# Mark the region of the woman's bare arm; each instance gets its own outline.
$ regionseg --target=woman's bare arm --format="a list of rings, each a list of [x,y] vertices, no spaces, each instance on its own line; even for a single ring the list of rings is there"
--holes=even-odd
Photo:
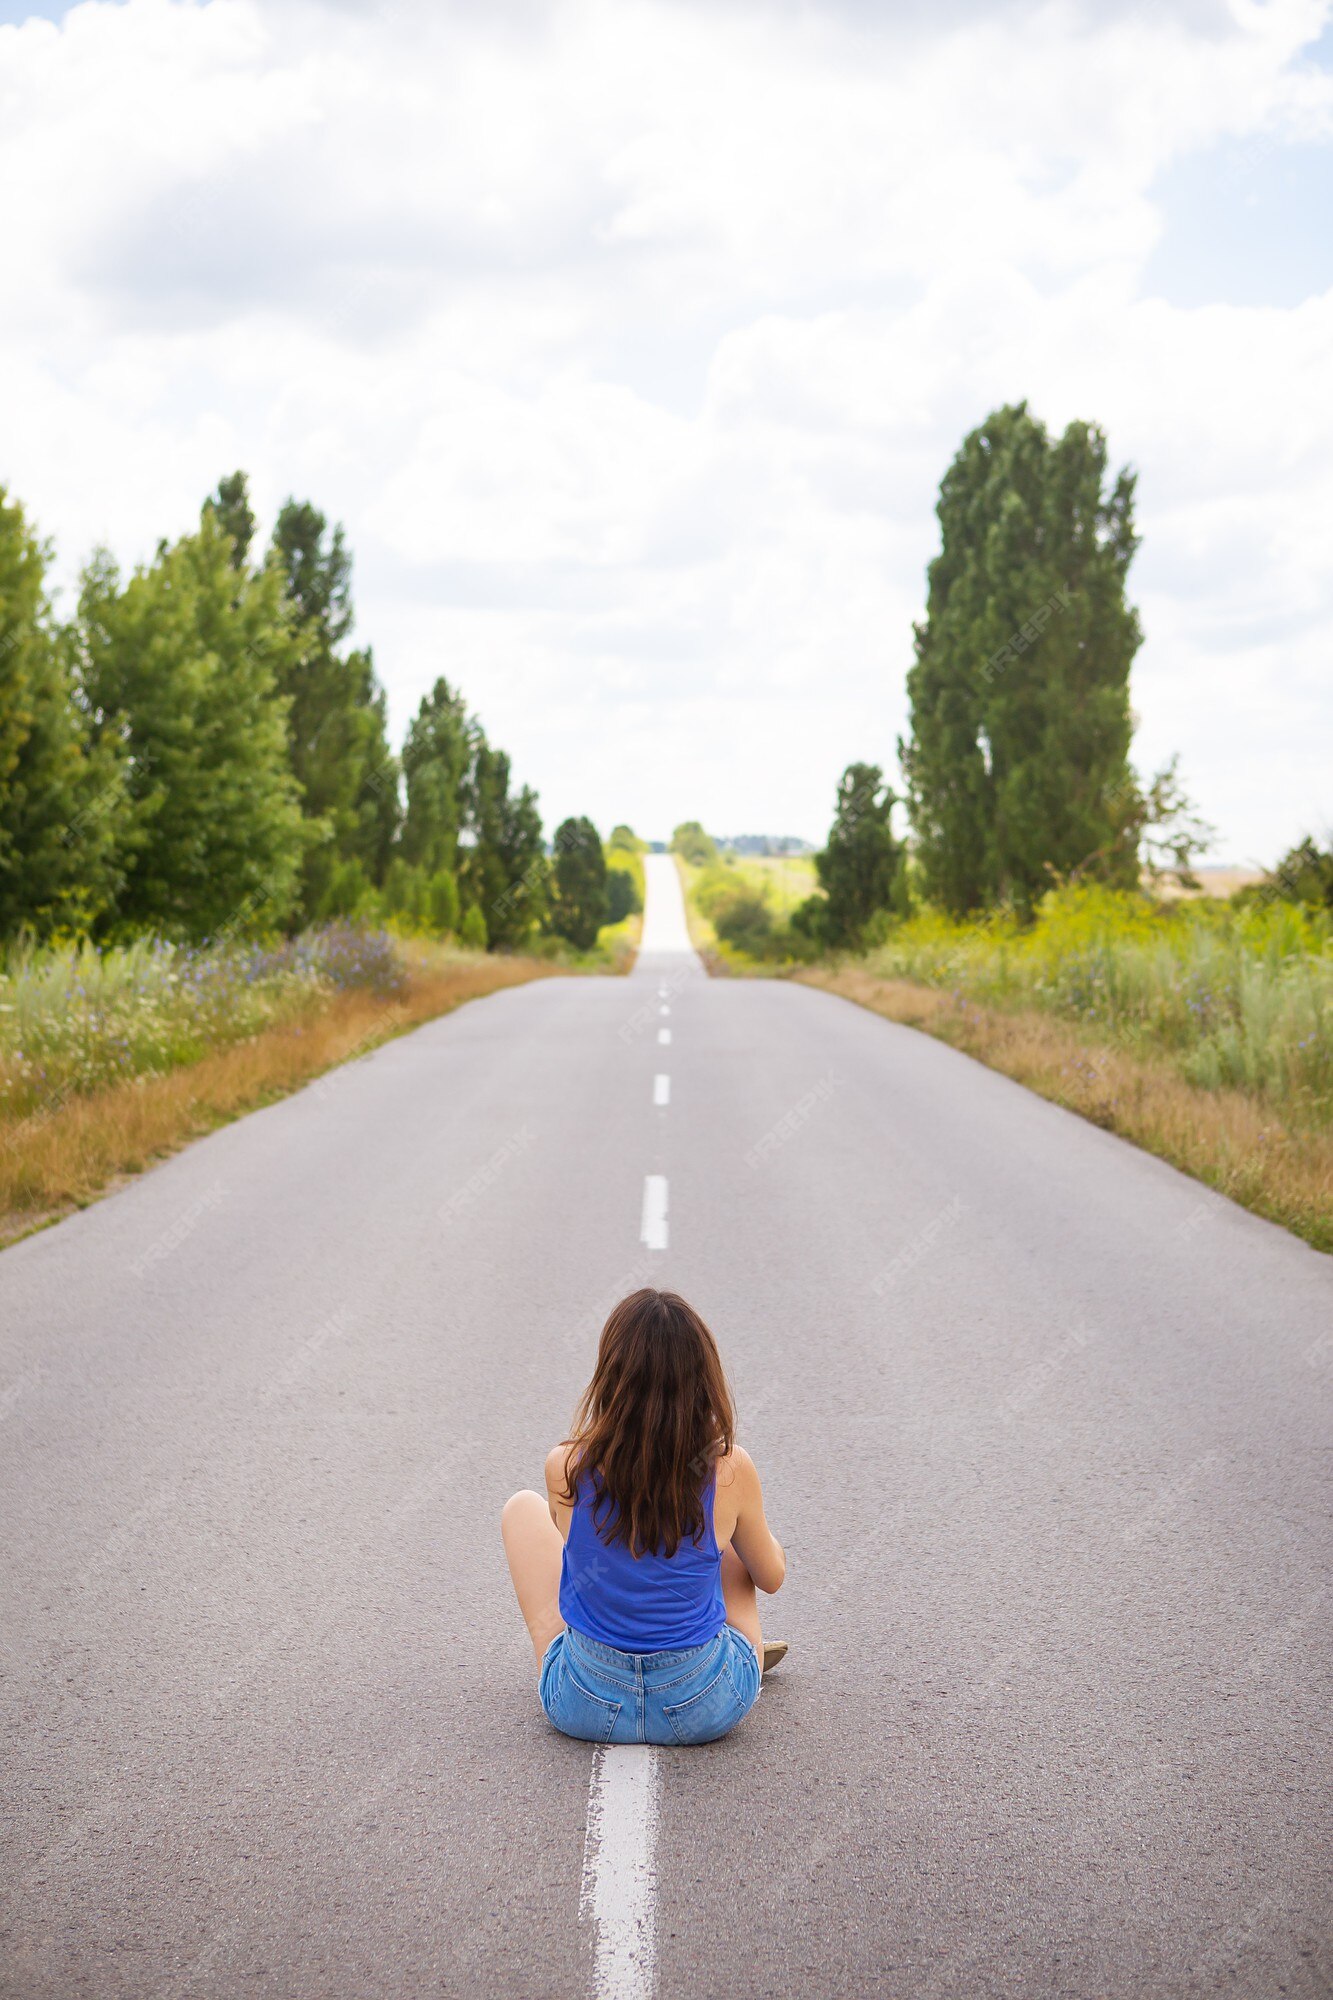
[[[736,1478],[737,1523],[732,1538],[732,1545],[758,1588],[770,1594],[781,1588],[786,1572],[785,1552],[767,1524],[759,1475],[748,1453],[738,1446],[733,1454]]]
[[[545,1464],[545,1477],[548,1505],[552,1520],[563,1538],[567,1540],[572,1510],[570,1504],[564,1499],[567,1453],[567,1448],[561,1444],[549,1451]]]

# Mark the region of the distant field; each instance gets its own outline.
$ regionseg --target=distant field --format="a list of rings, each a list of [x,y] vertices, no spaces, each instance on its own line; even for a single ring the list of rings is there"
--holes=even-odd
[[[1159,887],[1157,893],[1167,900],[1200,895],[1226,899],[1242,888],[1258,884],[1265,879],[1264,870],[1248,867],[1200,866],[1193,871],[1200,884],[1199,891],[1187,891],[1167,879]]]
[[[767,889],[775,914],[788,917],[792,909],[816,891],[818,885],[813,856],[724,856],[723,863],[744,877]]]

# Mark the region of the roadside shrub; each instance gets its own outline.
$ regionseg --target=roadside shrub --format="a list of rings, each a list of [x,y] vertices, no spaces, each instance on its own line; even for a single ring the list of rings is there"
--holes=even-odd
[[[773,916],[764,892],[742,880],[733,883],[725,894],[714,899],[708,913],[719,939],[735,948],[749,952],[756,957],[762,957],[770,945],[774,928]]]
[[[454,933],[458,930],[460,900],[456,877],[451,870],[442,868],[430,875],[427,882],[425,899],[426,915],[432,932],[438,937]]]
[[[883,976],[906,978],[1000,1005],[1037,1006],[1125,1040],[1171,1051],[1188,1078],[1208,1087],[1236,1084],[1322,1123],[1333,1119],[1333,916],[1311,905],[1277,900],[1229,905],[1205,899],[1163,905],[1140,893],[1088,885],[1063,887],[1044,896],[1029,926],[1002,912],[971,923],[957,923],[929,909],[898,925],[865,962]]]
[[[320,899],[318,913],[321,922],[340,918],[354,920],[377,913],[379,900],[377,892],[362,863],[357,858],[339,861],[332,869],[327,885]]]
[[[717,913],[736,892],[743,882],[732,863],[714,859],[710,866],[705,867],[695,882],[691,892],[697,908],[710,922],[714,922]]]
[[[609,920],[608,868],[601,840],[593,821],[584,816],[567,818],[556,831],[551,876],[551,891],[547,927],[579,951],[590,951],[595,947],[599,931]]]
[[[607,922],[611,924],[620,923],[643,909],[643,901],[630,869],[616,865],[608,866],[607,879]]]
[[[127,1078],[162,1074],[318,1008],[332,992],[359,990],[385,995],[401,992],[406,972],[393,939],[384,932],[336,922],[270,945],[226,940],[190,948],[147,938],[101,950],[86,942],[10,948],[0,973],[0,1115],[19,1118],[71,1095],[80,1095]]]
[[[717,855],[716,843],[706,832],[698,821],[683,822],[675,828],[670,845],[673,852],[679,853],[687,862],[705,865],[715,860]]]
[[[336,990],[362,990],[388,996],[402,991],[406,980],[405,968],[394,941],[384,929],[366,929],[350,923],[333,923],[307,932],[256,960],[257,965],[271,963],[275,972],[285,970],[288,964],[295,973],[309,971],[321,987]]]

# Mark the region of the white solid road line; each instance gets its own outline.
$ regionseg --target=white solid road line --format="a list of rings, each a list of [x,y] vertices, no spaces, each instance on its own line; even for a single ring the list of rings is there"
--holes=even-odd
[[[658,1041],[659,1045],[670,1045],[672,1037],[670,1028],[660,1028],[658,1034]]]
[[[651,2000],[654,1970],[654,1849],[659,1773],[654,1747],[644,1744],[601,1746],[595,1753],[590,1784],[580,1917],[594,1926],[593,2000]]]
[[[670,1101],[670,1075],[658,1073],[654,1078],[653,1102],[655,1106],[667,1106]]]
[[[661,1004],[659,1011],[660,1015],[664,1017],[669,1016],[670,1012],[670,1006],[667,1004]]]
[[[644,1182],[641,1217],[641,1242],[650,1249],[666,1249],[668,1244],[668,1186],[666,1177],[661,1175],[646,1175]]]

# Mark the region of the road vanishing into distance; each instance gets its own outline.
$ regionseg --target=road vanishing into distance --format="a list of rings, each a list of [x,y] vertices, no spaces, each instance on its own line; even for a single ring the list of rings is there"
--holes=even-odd
[[[1333,1369],[1333,1262],[1134,1149],[930,1039],[795,983],[705,977],[686,940],[675,871],[651,857],[646,948],[631,978],[551,978],[470,1004],[195,1144],[96,1206],[0,1253],[0,1487],[4,1570],[0,1994],[17,1997],[502,1996],[502,2000],[734,2000],[745,1997],[1312,1996],[1329,1993],[1329,1408]],[[792,1652],[735,1735],[703,1750],[597,1752],[548,1728],[500,1547],[498,1512],[562,1434],[611,1302],[643,1281],[679,1288],[716,1328],[790,1574],[767,1619]]]

